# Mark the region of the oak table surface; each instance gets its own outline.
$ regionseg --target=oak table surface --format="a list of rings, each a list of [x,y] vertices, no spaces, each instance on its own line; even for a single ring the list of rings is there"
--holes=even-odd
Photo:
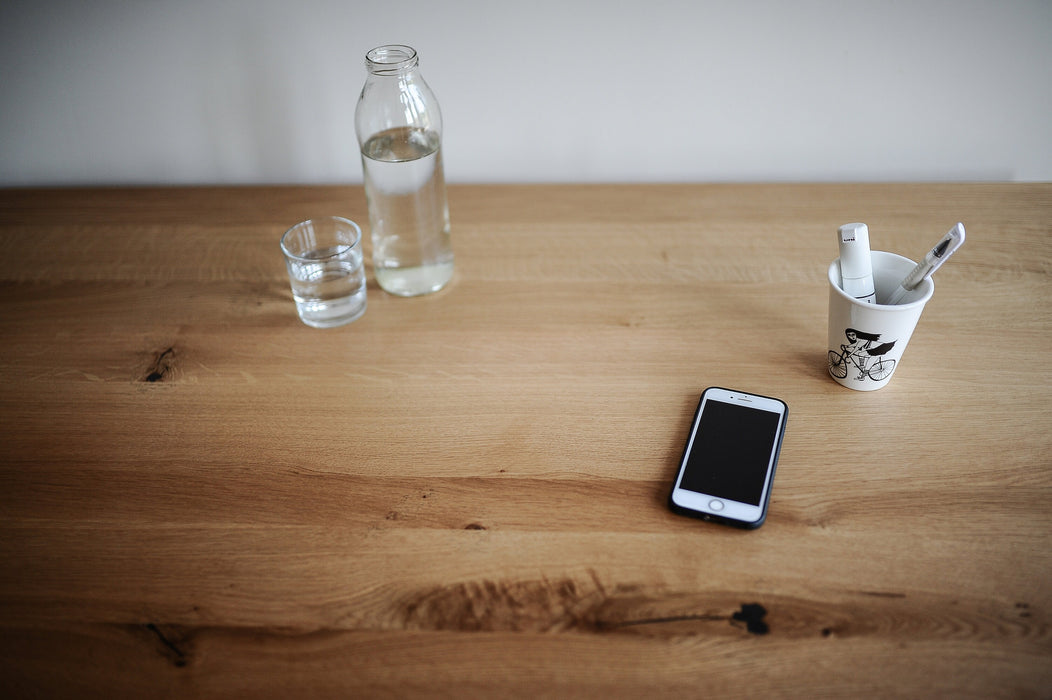
[[[426,298],[395,299],[370,282],[367,313],[348,327],[316,331],[297,319],[277,241],[284,228],[311,215],[339,214],[366,223],[365,197],[357,186],[0,190],[0,683],[4,697],[519,697],[556,696],[1047,697],[1052,690],[1052,398],[1052,184],[827,184],[823,185],[463,185],[449,188],[457,271],[449,288]],[[836,255],[835,228],[851,220],[869,223],[873,247],[918,259],[955,221],[965,222],[969,241],[936,276],[936,288],[891,384],[878,392],[854,392],[832,382],[826,370],[827,265]],[[791,409],[767,523],[744,532],[670,514],[665,502],[699,394],[711,385],[780,397]]]

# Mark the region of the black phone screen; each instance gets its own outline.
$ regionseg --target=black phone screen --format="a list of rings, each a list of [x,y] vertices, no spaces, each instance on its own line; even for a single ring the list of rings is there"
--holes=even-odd
[[[780,417],[777,413],[709,399],[705,404],[690,450],[680,485],[683,489],[756,506],[761,504],[766,476],[775,445]]]

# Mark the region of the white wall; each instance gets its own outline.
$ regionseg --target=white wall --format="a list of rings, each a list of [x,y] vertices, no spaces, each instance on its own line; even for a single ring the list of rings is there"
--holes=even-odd
[[[1048,0],[764,0],[619,2],[615,0],[376,0],[367,3],[330,0],[6,0],[0,7],[0,185],[103,183],[361,182],[352,118],[368,48],[385,43],[407,43],[419,49],[423,73],[439,97],[445,114],[445,169],[450,182],[609,181],[1052,180],[1052,3]]]

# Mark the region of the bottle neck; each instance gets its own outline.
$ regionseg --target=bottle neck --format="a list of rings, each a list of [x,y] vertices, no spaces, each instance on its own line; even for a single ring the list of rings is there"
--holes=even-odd
[[[418,57],[416,52],[412,47],[401,45],[385,45],[370,50],[366,56],[366,66],[370,75],[391,77],[409,74],[417,69],[418,63]]]

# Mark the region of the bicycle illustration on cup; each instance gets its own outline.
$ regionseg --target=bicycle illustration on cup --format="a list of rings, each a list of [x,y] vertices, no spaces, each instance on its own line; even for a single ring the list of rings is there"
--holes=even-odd
[[[879,334],[866,333],[849,327],[844,331],[848,342],[841,345],[841,353],[831,350],[828,354],[828,363],[829,373],[834,377],[840,379],[846,378],[851,364],[858,370],[857,380],[864,380],[867,376],[874,381],[880,381],[890,376],[896,364],[895,360],[884,357],[894,346],[897,341],[886,342],[874,347],[870,347],[881,338]]]

